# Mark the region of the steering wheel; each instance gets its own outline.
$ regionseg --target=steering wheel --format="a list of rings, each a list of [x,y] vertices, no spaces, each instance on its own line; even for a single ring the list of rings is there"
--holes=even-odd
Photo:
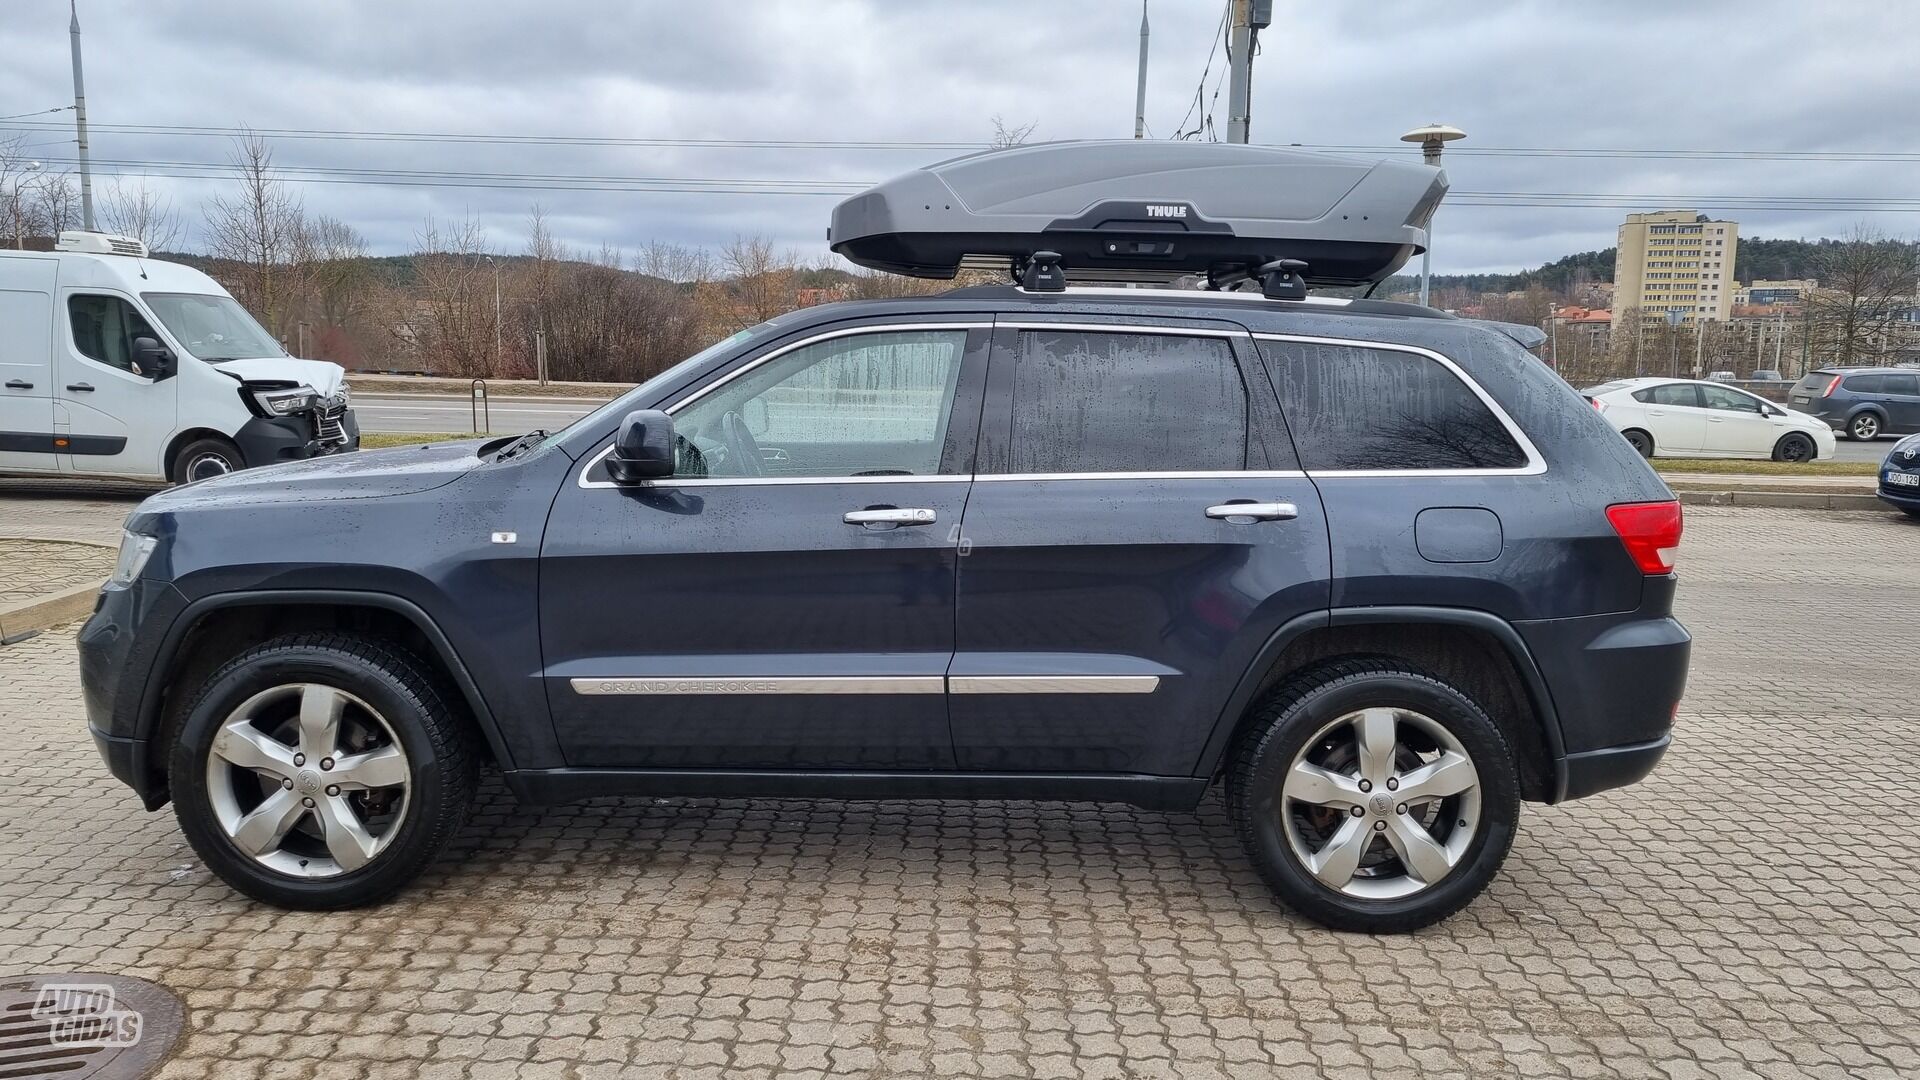
[[[722,440],[728,451],[728,459],[739,458],[739,475],[757,477],[765,475],[760,449],[741,414],[737,411],[731,411],[724,414],[721,420],[721,432]]]

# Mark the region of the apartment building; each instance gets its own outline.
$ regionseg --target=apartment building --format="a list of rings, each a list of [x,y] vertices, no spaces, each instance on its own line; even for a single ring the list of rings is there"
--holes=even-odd
[[[1685,326],[1705,321],[1724,321],[1730,317],[1735,288],[1733,275],[1738,239],[1738,223],[1712,219],[1689,209],[1629,215],[1618,233],[1612,311],[1622,314],[1638,311],[1643,319],[1666,319],[1676,312]]]

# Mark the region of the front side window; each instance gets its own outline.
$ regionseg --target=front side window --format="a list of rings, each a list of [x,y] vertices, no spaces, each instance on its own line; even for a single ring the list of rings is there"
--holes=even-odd
[[[1405,351],[1314,343],[1262,340],[1260,344],[1274,378],[1286,420],[1305,468],[1310,471],[1500,469],[1525,467],[1527,456],[1503,423],[1457,375],[1430,357]]]
[[[173,293],[146,293],[142,296],[176,340],[193,356],[206,361],[278,357],[286,354],[278,343],[238,302],[224,295]]]
[[[1663,406],[1700,407],[1699,389],[1692,383],[1670,383],[1655,386],[1635,392],[1633,396],[1643,403]]]
[[[1706,407],[1710,409],[1758,414],[1763,411],[1762,404],[1759,399],[1732,389],[1716,386],[1702,386],[1701,390],[1705,401]]]
[[[823,340],[783,353],[675,410],[676,477],[833,477],[931,475],[939,472],[967,336],[965,329],[871,333]]]
[[[134,360],[133,341],[140,337],[159,338],[154,330],[138,309],[124,299],[110,295],[80,294],[67,298],[74,346],[83,356],[136,375],[147,375]]]
[[[1014,372],[1008,472],[1019,474],[1223,471],[1243,470],[1246,462],[1248,398],[1229,343],[1221,338],[1192,335],[1034,330],[1020,333],[1013,354]]]
[[[1883,376],[1883,393],[1906,395],[1913,395],[1920,394],[1920,376],[1909,374],[1889,374]]]

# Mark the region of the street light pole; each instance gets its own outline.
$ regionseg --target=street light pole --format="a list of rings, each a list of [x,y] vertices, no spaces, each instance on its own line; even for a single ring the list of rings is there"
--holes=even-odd
[[[77,0],[70,0],[70,34],[72,69],[75,100],[77,142],[83,222],[84,228],[89,231],[96,230],[92,194],[88,138],[82,65],[81,32],[77,17]]]
[[[1135,139],[1143,139],[1145,134],[1145,117],[1147,90],[1147,78],[1149,47],[1149,26],[1146,0],[1142,0],[1142,18],[1140,28],[1140,36],[1136,100]]]
[[[1437,168],[1441,165],[1442,152],[1445,142],[1463,139],[1467,134],[1463,131],[1445,124],[1433,123],[1408,132],[1400,137],[1403,142],[1417,143],[1421,146],[1424,163]],[[1433,225],[1430,217],[1427,227],[1427,244],[1423,247],[1419,302],[1423,307],[1428,304],[1430,291],[1430,256],[1433,238]]]

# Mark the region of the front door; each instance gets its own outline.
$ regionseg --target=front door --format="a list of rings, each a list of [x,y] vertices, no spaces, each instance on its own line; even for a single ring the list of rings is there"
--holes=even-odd
[[[1715,455],[1770,456],[1778,440],[1794,428],[1784,419],[1768,415],[1765,403],[1757,397],[1729,387],[1703,384],[1699,387],[1705,407],[1704,451]]]
[[[129,299],[109,292],[70,291],[63,296],[68,334],[58,353],[54,399],[65,418],[60,460],[63,471],[159,477],[165,472],[161,458],[175,425],[177,379],[157,379],[134,362],[134,338],[148,337],[164,341]]]
[[[929,770],[952,768],[944,678],[953,653],[958,527],[969,489],[989,333],[985,325],[928,324],[809,332],[746,358],[673,405],[678,451],[675,476],[638,487],[614,486],[597,457],[556,498],[542,548],[540,614],[547,694],[567,762],[578,767]]]
[[[1238,679],[1273,630],[1296,615],[1328,606],[1330,569],[1327,529],[1314,485],[1300,472],[1272,390],[1241,329],[1211,322],[1153,329],[1124,325],[1003,322],[993,352],[978,474],[961,528],[959,631],[950,682],[955,750],[960,768],[977,771],[1190,775]]]
[[[53,260],[7,259],[6,276],[0,284],[0,470],[50,472],[56,469],[53,416],[51,342],[53,292],[56,270]]]

